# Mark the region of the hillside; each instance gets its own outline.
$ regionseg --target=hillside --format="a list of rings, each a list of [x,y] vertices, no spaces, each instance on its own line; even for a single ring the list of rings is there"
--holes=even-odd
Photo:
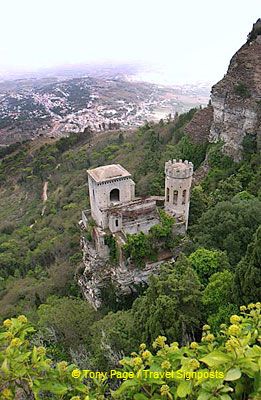
[[[259,124],[251,124],[251,133],[242,129],[242,117],[246,122],[249,109],[256,111],[259,85],[257,77],[245,97],[245,86],[253,72],[259,71],[257,48],[260,35],[259,22],[250,34],[247,42],[230,64],[228,75],[212,89],[212,104],[205,108],[195,108],[158,122],[147,122],[133,130],[119,129],[97,133],[88,128],[61,138],[42,137],[0,148],[0,311],[2,324],[0,328],[0,397],[9,400],[49,399],[60,400],[146,399],[231,400],[259,400],[261,391],[260,374],[261,223],[261,156],[258,143]],[[108,281],[102,293],[103,305],[97,311],[86,300],[78,284],[85,271],[80,240],[83,235],[88,239],[90,232],[80,228],[81,211],[90,208],[86,169],[111,164],[120,164],[130,172],[136,184],[136,194],[142,197],[164,195],[164,162],[175,159],[188,160],[195,166],[190,196],[189,224],[185,236],[172,237],[163,222],[157,232],[174,251],[171,260],[162,264],[157,274],[150,276],[147,284],[136,285],[135,289],[126,295],[120,294],[112,281]],[[132,239],[135,268],[141,268],[140,259],[146,249],[152,247],[151,236],[133,234]],[[97,371],[122,371],[128,374],[103,380],[101,376],[85,380],[80,370]],[[214,138],[208,134],[217,128],[218,103],[225,98],[221,133]],[[165,374],[179,371],[183,373],[181,381],[175,376]],[[232,129],[231,116],[235,110],[239,110]],[[238,75],[242,84],[233,93]],[[208,373],[204,376],[192,375],[188,377],[186,373]],[[150,371],[152,376],[143,375],[143,371]],[[115,260],[112,256],[108,261],[112,266]],[[245,55],[248,62],[241,62]]]
[[[90,134],[74,134],[69,137],[47,143],[27,142],[1,159],[0,215],[1,219],[0,236],[1,291],[0,306],[2,318],[24,313],[33,320],[40,330],[37,343],[45,343],[51,357],[57,360],[65,358],[74,362],[82,368],[96,368],[100,370],[117,367],[119,358],[136,348],[141,341],[151,343],[160,334],[183,343],[188,338],[199,338],[200,327],[210,321],[214,330],[244,303],[254,301],[260,297],[259,266],[254,254],[260,252],[260,234],[261,210],[259,155],[246,148],[243,162],[237,163],[221,152],[222,144],[193,144],[185,132],[197,110],[192,110],[173,121],[157,124],[147,124],[133,133],[115,132],[97,137]],[[118,298],[111,286],[106,294],[106,307],[95,313],[82,298],[75,275],[81,274],[80,230],[78,224],[82,209],[88,207],[86,168],[112,163],[121,163],[133,174],[139,195],[163,193],[164,181],[163,166],[166,159],[179,158],[192,160],[197,171],[207,154],[210,169],[205,178],[192,189],[189,231],[181,249],[185,254],[175,264],[175,268],[166,265],[158,279],[152,280],[144,295],[137,298]],[[189,297],[187,301],[181,298],[176,306],[175,294],[181,287],[189,289]],[[47,201],[42,198],[45,182],[48,182]],[[176,283],[171,294],[167,288],[173,278]],[[105,332],[106,342],[110,349],[108,355],[101,332]],[[166,303],[157,303],[163,294]],[[177,282],[174,274],[180,274]],[[231,285],[234,293],[231,298]],[[165,320],[166,312],[170,316]]]

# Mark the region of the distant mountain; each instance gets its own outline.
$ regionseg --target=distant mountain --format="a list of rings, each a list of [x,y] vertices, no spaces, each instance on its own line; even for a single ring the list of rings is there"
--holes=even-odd
[[[166,117],[169,113],[183,112],[195,106],[204,105],[208,102],[209,90],[201,85],[189,85],[170,87],[143,82],[137,82],[133,80],[135,76],[135,69],[127,68],[121,70],[115,67],[109,67],[94,70],[92,75],[72,78],[65,78],[66,73],[71,74],[65,71],[63,76],[57,70],[57,76],[34,77],[0,82],[0,146],[40,136],[52,136],[57,137],[66,135],[71,132],[83,132],[86,127],[98,132],[106,130],[134,128],[143,124],[145,120],[159,120]]]

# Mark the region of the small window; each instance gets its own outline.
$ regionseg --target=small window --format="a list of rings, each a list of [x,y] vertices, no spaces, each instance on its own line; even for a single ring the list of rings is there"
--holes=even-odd
[[[186,190],[183,190],[182,197],[182,204],[184,205],[186,202]]]
[[[169,188],[167,188],[166,193],[166,201],[169,202]]]
[[[120,193],[119,189],[115,188],[116,189],[111,190],[110,195],[110,201],[113,202],[119,202],[120,200]]]
[[[118,227],[118,219],[116,219],[115,222],[115,226]]]
[[[178,191],[176,190],[174,190],[173,195],[173,204],[176,205],[177,205],[178,201]]]
[[[95,192],[93,188],[93,198],[95,198]]]

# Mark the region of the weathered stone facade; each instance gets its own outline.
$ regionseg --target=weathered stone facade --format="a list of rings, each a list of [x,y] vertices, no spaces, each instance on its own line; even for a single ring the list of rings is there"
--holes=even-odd
[[[189,212],[190,194],[190,189],[192,181],[193,169],[193,164],[187,161],[183,162],[180,159],[178,162],[174,159],[173,161],[168,161],[165,165],[165,210],[170,214],[175,217],[184,221],[187,230]]]

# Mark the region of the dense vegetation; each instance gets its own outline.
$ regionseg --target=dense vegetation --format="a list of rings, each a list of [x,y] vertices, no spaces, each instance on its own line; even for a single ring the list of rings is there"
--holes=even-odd
[[[167,399],[171,400],[175,398],[232,400],[232,398],[244,398],[259,399],[261,394],[260,375],[261,369],[260,365],[261,349],[259,345],[261,320],[260,315],[260,303],[251,304],[247,307],[241,305],[241,315],[231,315],[229,326],[222,324],[220,330],[214,336],[209,325],[204,325],[202,335],[201,342],[187,342],[185,346],[180,347],[177,341],[168,345],[166,336],[158,336],[152,344],[152,349],[148,349],[145,343],[140,344],[138,352],[132,352],[131,357],[126,357],[119,361],[122,368],[105,371],[81,370],[75,365],[62,361],[55,364],[46,354],[46,347],[33,345],[32,335],[35,331],[24,315],[5,320],[0,334],[1,390],[1,398],[6,400],[16,398],[39,399],[101,400],[106,398],[124,400]],[[109,389],[108,383],[116,385],[116,390]],[[31,336],[31,342],[27,339]]]
[[[1,154],[0,169],[0,308],[2,320],[24,313],[38,330],[31,343],[38,347],[45,346],[48,357],[55,362],[63,360],[74,363],[83,369],[102,370],[119,367],[119,360],[127,354],[138,350],[140,342],[145,342],[150,353],[158,336],[166,336],[170,342],[177,341],[186,348],[188,342],[200,341],[202,325],[211,323],[213,335],[218,338],[212,348],[222,346],[224,333],[218,334],[221,324],[229,324],[229,315],[238,313],[239,306],[260,300],[261,221],[260,156],[252,137],[244,142],[244,159],[237,163],[221,152],[222,143],[209,145],[208,143],[194,144],[184,132],[184,127],[191,119],[196,110],[159,124],[147,123],[135,132],[108,133],[95,137],[88,131],[42,145],[32,142],[23,143],[20,147],[15,146]],[[128,302],[121,302],[114,296],[106,296],[109,300],[103,309],[95,312],[83,299],[75,277],[81,270],[80,230],[78,224],[81,217],[81,210],[88,208],[86,168],[118,162],[131,172],[136,183],[136,190],[139,195],[156,195],[164,193],[164,164],[167,159],[180,158],[192,161],[197,171],[207,156],[207,172],[193,187],[191,194],[190,220],[187,236],[178,243],[180,255],[175,262],[163,265],[160,274],[151,278],[148,286],[139,297]],[[167,249],[173,249],[178,244],[170,234],[171,222],[162,215],[161,224],[152,230],[150,240],[143,236],[130,237],[126,249],[138,266],[142,267],[144,259],[155,257],[155,243],[163,238],[163,242]],[[255,390],[244,374],[243,382],[247,395]],[[47,201],[43,203],[42,194],[44,182],[48,182]],[[116,261],[117,257],[112,238],[108,237],[112,251],[112,261]],[[229,400],[229,390],[211,397]],[[53,397],[66,399],[78,394],[77,389],[61,397]],[[161,398],[169,398],[173,395],[171,384],[170,391],[166,390]],[[0,390],[7,388],[2,382],[0,373]],[[152,398],[143,393],[137,399]],[[23,345],[29,357],[28,342]],[[211,396],[204,395],[201,400],[209,400]],[[193,399],[187,391],[185,397]],[[211,390],[211,386],[206,385],[206,391]],[[246,345],[253,346],[251,339]],[[204,354],[214,349],[207,348]],[[20,327],[15,334],[21,334]]]

